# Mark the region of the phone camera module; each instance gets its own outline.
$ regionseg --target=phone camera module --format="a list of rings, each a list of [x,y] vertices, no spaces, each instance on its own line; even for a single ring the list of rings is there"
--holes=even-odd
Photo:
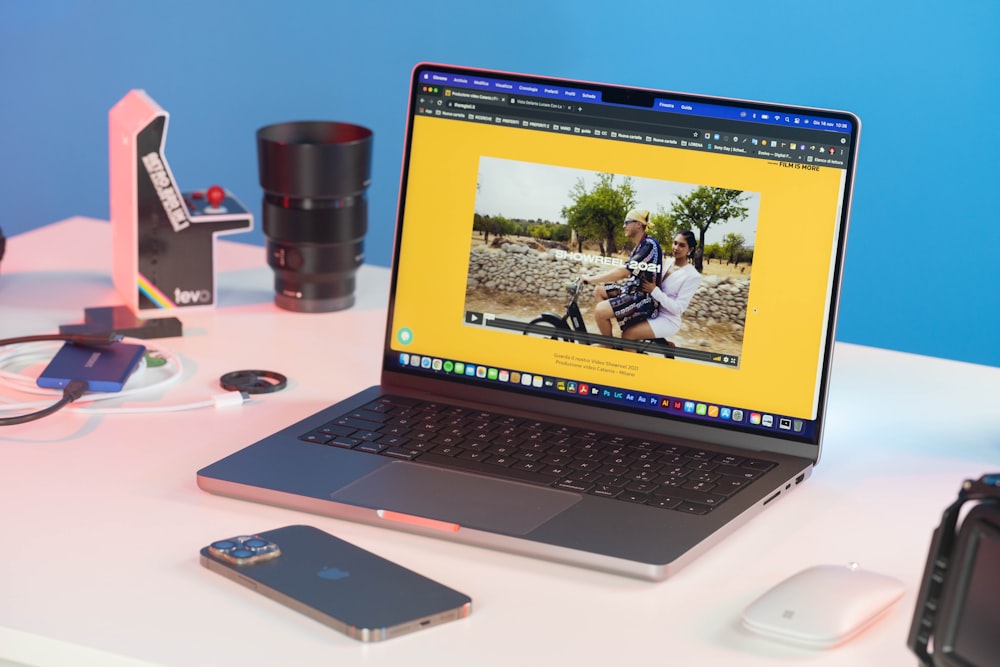
[[[258,536],[240,536],[214,542],[209,546],[209,553],[216,558],[240,566],[250,565],[277,558],[281,552],[277,544],[263,539]]]

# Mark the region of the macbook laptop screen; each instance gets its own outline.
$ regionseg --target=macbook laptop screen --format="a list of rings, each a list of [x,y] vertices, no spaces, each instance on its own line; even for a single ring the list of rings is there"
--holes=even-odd
[[[394,370],[602,406],[807,442],[817,441],[846,225],[850,170],[859,129],[850,114],[567,82],[421,65],[414,74],[385,365]]]

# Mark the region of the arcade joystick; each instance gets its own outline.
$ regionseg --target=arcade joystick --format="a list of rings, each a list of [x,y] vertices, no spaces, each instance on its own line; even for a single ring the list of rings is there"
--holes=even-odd
[[[214,185],[209,187],[206,194],[208,200],[213,207],[218,207],[225,197],[225,192],[219,185]]]
[[[210,205],[204,209],[206,213],[212,213],[225,212],[226,208],[221,206],[222,203],[226,196],[223,188],[217,185],[213,185],[207,189],[206,197]]]

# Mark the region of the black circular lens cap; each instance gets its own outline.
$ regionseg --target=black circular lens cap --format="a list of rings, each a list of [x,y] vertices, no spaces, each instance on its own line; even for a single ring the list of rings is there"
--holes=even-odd
[[[223,389],[230,391],[238,391],[250,394],[274,393],[283,389],[287,386],[287,378],[283,375],[272,371],[256,370],[241,370],[227,373],[220,378],[220,383]]]

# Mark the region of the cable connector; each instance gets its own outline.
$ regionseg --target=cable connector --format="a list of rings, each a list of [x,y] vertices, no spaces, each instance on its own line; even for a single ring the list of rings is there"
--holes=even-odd
[[[212,399],[216,408],[224,408],[240,406],[249,399],[249,393],[238,391],[228,391],[224,393],[214,395]]]
[[[68,402],[73,402],[79,399],[89,388],[89,383],[84,380],[71,380],[66,386],[63,391],[63,398],[66,399],[68,398]]]

